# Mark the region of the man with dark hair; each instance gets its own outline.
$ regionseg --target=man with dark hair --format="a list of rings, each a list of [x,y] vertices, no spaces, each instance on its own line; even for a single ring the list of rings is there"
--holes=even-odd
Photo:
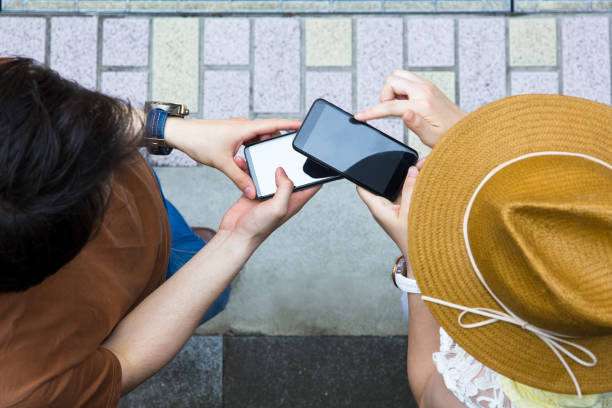
[[[0,316],[0,407],[91,407],[116,405],[120,397],[160,369],[177,354],[204,316],[209,319],[227,303],[228,286],[251,254],[273,230],[292,216],[317,192],[317,188],[292,193],[292,184],[282,169],[277,169],[277,194],[265,203],[254,200],[255,191],[243,159],[233,157],[242,144],[275,134],[281,129],[297,129],[301,123],[291,120],[188,120],[177,117],[186,111],[171,104],[156,104],[144,114],[106,95],[87,90],[26,58],[0,59]],[[205,246],[161,193],[155,175],[136,149],[146,139],[151,152],[165,154],[175,147],[199,162],[222,170],[245,194],[227,211],[216,234]],[[179,247],[189,241],[189,250]]]

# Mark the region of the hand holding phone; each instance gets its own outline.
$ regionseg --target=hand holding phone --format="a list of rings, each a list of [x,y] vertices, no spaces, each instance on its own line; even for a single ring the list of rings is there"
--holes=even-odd
[[[294,184],[294,191],[342,178],[337,173],[311,160],[293,149],[292,144],[296,132],[286,134],[250,145],[245,148],[245,156],[249,171],[255,185],[257,198],[262,199],[271,197],[276,191],[275,172],[278,167],[282,167],[289,178]]]
[[[410,166],[414,165],[418,159],[418,153],[414,150],[366,123],[357,121],[351,114],[322,99],[317,99],[312,105],[293,142],[293,147],[299,152],[372,192],[394,201],[399,193]]]

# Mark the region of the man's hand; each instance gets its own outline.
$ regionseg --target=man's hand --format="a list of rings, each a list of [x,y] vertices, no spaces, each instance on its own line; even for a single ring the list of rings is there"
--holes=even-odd
[[[239,167],[233,159],[241,146],[278,135],[280,130],[297,130],[302,123],[296,120],[284,119],[247,120],[242,118],[222,120],[206,120],[167,118],[165,136],[168,143],[172,146],[184,152],[197,162],[214,167],[226,174],[243,193],[248,198],[255,198],[256,194],[253,182],[250,176]]]
[[[279,167],[275,173],[276,184],[278,188],[273,198],[264,201],[252,200],[243,195],[225,214],[220,224],[219,231],[226,231],[243,236],[257,247],[267,236],[301,209],[304,205],[314,194],[320,190],[321,185],[303,190],[293,192],[293,183],[287,176],[283,169]],[[246,168],[246,163],[240,158],[236,158],[236,164],[241,168]]]
[[[354,115],[356,120],[365,121],[390,116],[400,116],[407,127],[416,133],[424,144],[433,147],[451,127],[467,114],[454,104],[432,83],[412,73],[402,70],[397,70],[386,78],[380,97],[380,103]]]

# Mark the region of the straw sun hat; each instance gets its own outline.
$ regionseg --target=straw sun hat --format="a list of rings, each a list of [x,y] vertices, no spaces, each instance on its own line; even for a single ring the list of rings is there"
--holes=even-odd
[[[527,95],[507,98],[488,105],[469,115],[449,131],[433,150],[417,180],[409,214],[410,259],[423,297],[436,319],[455,341],[478,360],[505,377],[544,390],[568,394],[593,394],[612,391],[612,108],[588,100],[556,95]]]

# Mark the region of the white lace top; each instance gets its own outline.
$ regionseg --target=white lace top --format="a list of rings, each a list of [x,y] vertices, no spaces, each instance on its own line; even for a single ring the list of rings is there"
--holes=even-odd
[[[463,349],[446,333],[444,329],[440,327],[440,352],[433,353],[432,357],[438,371],[441,375],[447,388],[464,404],[469,408],[515,408],[512,402],[507,398],[502,390],[498,373],[490,369],[478,361]]]

